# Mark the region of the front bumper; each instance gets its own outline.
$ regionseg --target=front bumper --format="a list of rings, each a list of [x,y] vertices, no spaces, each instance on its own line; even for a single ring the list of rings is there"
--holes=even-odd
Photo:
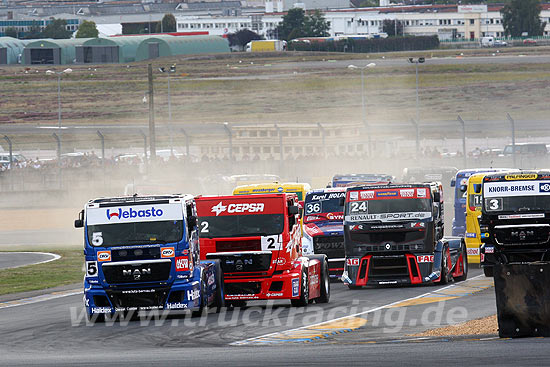
[[[247,278],[241,275],[237,279],[226,276],[224,282],[225,300],[256,300],[279,299],[297,299],[300,295],[300,287],[301,269],[297,268],[282,274],[274,275],[268,278],[253,277]]]
[[[112,314],[116,312],[137,311],[166,310],[178,310],[195,309],[199,307],[201,303],[200,281],[178,282],[174,282],[171,286],[157,287],[152,286],[136,288],[104,288],[98,285],[91,285],[85,281],[84,296],[84,301],[86,309],[89,315],[96,314]]]
[[[402,255],[389,255],[385,256],[375,255],[367,255],[362,257],[346,258],[345,269],[342,278],[344,283],[355,286],[378,285],[399,285],[428,283],[432,281],[431,277],[434,258],[434,254],[404,254]]]

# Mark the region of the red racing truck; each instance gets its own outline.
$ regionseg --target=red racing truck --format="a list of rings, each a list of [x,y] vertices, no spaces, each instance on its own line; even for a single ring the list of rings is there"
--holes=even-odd
[[[200,196],[196,198],[201,250],[200,259],[219,259],[224,276],[225,292],[225,299],[229,305],[243,305],[247,300],[290,299],[293,306],[306,306],[312,299],[321,304],[329,301],[330,289],[327,255],[311,255],[306,257],[302,255],[300,221],[297,195],[288,194],[264,194],[229,196]]]

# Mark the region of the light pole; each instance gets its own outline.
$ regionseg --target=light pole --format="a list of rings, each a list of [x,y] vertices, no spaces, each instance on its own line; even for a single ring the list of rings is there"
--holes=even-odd
[[[60,72],[49,70],[46,71],[46,74],[51,75],[57,75],[58,79],[57,92],[58,90],[58,128],[61,128],[61,101],[60,88],[61,76],[64,74],[70,74],[72,71],[72,69],[68,68]]]
[[[409,57],[408,60],[410,63],[414,63],[416,67],[416,121],[418,122],[420,121],[419,116],[419,78],[418,67],[419,63],[424,63],[426,58],[422,57],[416,58]]]
[[[173,149],[172,125],[172,120],[171,97],[171,79],[170,75],[176,72],[176,64],[172,64],[168,70],[167,70],[163,67],[159,67],[159,71],[162,73],[168,73],[168,112],[169,130],[169,134],[170,146],[171,156],[175,155],[174,154]]]
[[[348,65],[348,69],[360,69],[361,73],[361,89],[362,105],[362,109],[363,123],[368,133],[368,146],[369,158],[372,154],[371,141],[371,135],[367,121],[366,115],[365,92],[365,85],[364,70],[367,68],[372,68],[376,66],[375,62],[367,64],[367,65],[360,67],[353,65]]]

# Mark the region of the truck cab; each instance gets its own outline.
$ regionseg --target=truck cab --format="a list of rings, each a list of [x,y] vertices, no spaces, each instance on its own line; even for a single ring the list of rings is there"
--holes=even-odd
[[[530,171],[509,172],[488,174],[484,177],[482,187],[476,188],[482,195],[482,208],[481,215],[479,220],[482,244],[481,249],[482,265],[487,276],[492,276],[492,266],[496,263],[506,264],[514,262],[524,262],[547,261],[550,253],[550,170],[534,170]]]
[[[188,310],[201,311],[209,305],[223,306],[223,287],[219,262],[211,261],[199,261],[200,254],[195,203],[192,195],[169,195],[139,196],[130,196],[93,199],[87,203],[75,223],[75,227],[84,229],[84,249],[86,274],[84,280],[84,302],[89,319],[97,320],[99,316],[142,311],[161,310]]]
[[[328,272],[328,262],[325,255],[303,256],[302,251],[299,210],[297,194],[264,194],[229,196],[201,196],[196,198],[201,247],[201,259],[216,259],[220,261],[224,279],[225,300],[234,305],[247,300],[290,299],[294,306],[305,306],[311,300],[315,299],[319,302],[328,302],[330,291]]]
[[[343,280],[351,289],[366,285],[386,285],[419,284],[431,282],[439,282],[446,283],[454,278],[465,279],[467,272],[467,258],[464,240],[460,238],[443,239],[444,227],[442,184],[434,182],[419,184],[399,184],[376,186],[364,186],[348,188],[346,192],[344,214],[344,240],[346,261]]]
[[[343,221],[343,204],[341,201],[345,196],[345,188],[328,188],[309,191],[306,195],[304,204],[303,229],[302,247],[304,255],[323,254],[327,256],[329,264],[330,277],[336,279],[340,278],[344,269],[345,254],[344,254]]]

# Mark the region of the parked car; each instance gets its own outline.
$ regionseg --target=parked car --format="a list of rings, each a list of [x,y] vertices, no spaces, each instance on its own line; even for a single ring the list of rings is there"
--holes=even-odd
[[[536,45],[537,43],[537,41],[533,39],[524,39],[523,42],[524,45]]]
[[[505,41],[501,40],[495,40],[493,44],[496,47],[505,47],[509,44]]]

